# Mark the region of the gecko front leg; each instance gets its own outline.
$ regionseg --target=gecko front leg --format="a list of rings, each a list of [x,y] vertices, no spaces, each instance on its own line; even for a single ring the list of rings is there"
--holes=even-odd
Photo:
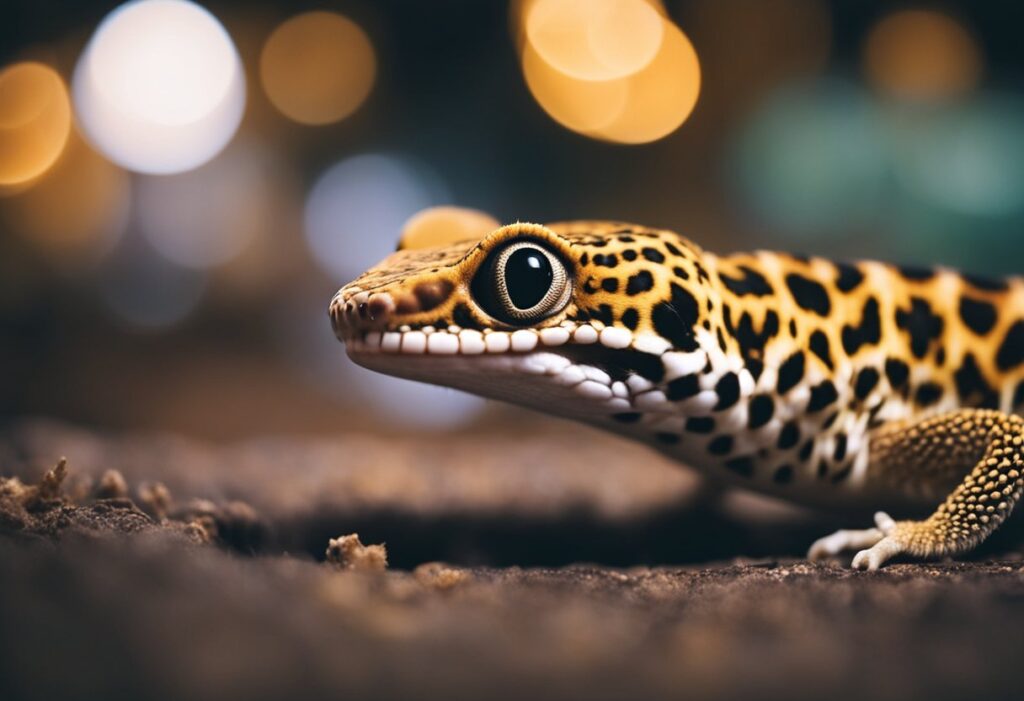
[[[854,568],[874,570],[896,555],[931,558],[968,552],[982,542],[1006,519],[1019,499],[1024,488],[1024,419],[993,410],[964,409],[915,422],[882,426],[871,435],[870,458],[873,472],[895,482],[949,479],[951,474],[967,474],[930,517],[919,521],[896,521],[883,513],[876,514],[876,528],[859,531],[841,531],[815,542],[807,556],[812,560],[836,554],[843,549],[862,548],[853,559]]]

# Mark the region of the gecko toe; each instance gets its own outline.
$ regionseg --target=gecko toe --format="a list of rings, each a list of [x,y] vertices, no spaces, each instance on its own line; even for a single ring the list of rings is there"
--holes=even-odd
[[[814,542],[808,552],[808,559],[814,561],[833,557],[845,551],[873,546],[884,537],[884,533],[877,528],[854,530],[843,529],[821,538]]]

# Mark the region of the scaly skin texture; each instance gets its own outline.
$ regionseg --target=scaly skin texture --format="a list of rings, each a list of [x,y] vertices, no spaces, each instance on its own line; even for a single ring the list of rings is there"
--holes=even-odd
[[[811,505],[940,506],[928,520],[896,522],[879,512],[877,528],[836,533],[813,544],[810,557],[831,556],[846,548],[867,548],[855,557],[854,566],[875,568],[897,554],[927,557],[964,553],[982,541],[1011,512],[1022,488],[1021,419],[1013,414],[1024,401],[1024,279],[985,280],[944,269],[898,267],[876,262],[841,263],[770,252],[716,256],[673,232],[617,222],[577,221],[544,226],[518,223],[498,229],[484,238],[432,249],[401,250],[337,292],[330,309],[335,330],[356,362],[387,373],[459,388],[583,421],[644,441],[713,478]],[[559,260],[569,278],[563,302],[534,319],[505,320],[488,300],[497,255],[512,243],[527,241],[539,246]]]

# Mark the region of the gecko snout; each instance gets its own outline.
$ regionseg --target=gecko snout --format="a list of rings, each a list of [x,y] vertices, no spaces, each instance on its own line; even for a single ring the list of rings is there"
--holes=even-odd
[[[342,288],[333,298],[329,308],[329,313],[335,334],[339,339],[344,340],[368,331],[384,329],[397,307],[390,293],[384,292],[369,292],[357,289]]]

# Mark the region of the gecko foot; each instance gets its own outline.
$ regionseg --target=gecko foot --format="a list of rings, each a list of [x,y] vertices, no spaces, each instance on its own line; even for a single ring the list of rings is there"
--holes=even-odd
[[[886,512],[879,512],[875,514],[876,527],[885,536],[868,548],[860,551],[856,554],[852,562],[852,567],[856,569],[876,570],[887,561],[893,557],[906,552],[905,542],[897,533],[898,525]]]
[[[860,550],[854,559],[853,566],[860,569],[866,566],[870,570],[876,569],[886,560],[902,551],[902,547],[888,536],[896,524],[887,514],[880,512],[875,515],[876,528],[853,530],[843,529],[817,540],[810,548],[807,557],[813,561],[835,556],[844,551],[856,549]]]

